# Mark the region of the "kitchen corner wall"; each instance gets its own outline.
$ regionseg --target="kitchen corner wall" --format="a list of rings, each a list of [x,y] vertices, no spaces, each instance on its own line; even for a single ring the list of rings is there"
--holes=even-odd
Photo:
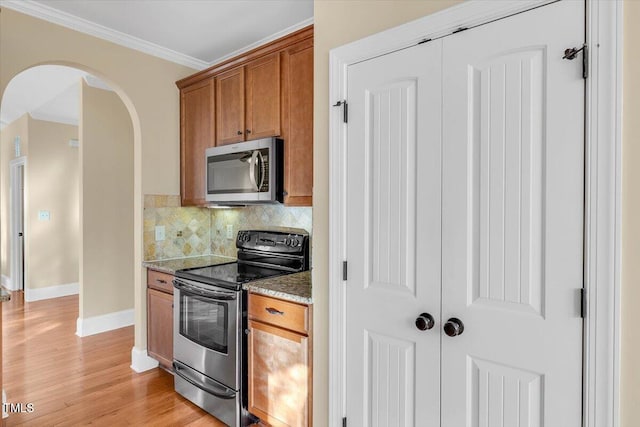
[[[180,207],[180,197],[169,195],[144,195],[144,260],[156,260],[212,254],[236,257],[235,237],[238,231],[244,229],[266,229],[274,227],[290,227],[304,229],[311,234],[312,220],[312,208],[288,207],[280,205],[262,205],[228,209],[213,209],[194,207]],[[165,241],[155,241],[155,226],[165,226]],[[232,226],[232,239],[226,239],[227,224]]]

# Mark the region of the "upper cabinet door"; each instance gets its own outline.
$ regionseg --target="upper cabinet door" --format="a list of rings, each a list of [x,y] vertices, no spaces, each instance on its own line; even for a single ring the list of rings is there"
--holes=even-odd
[[[313,170],[313,70],[314,66],[313,55],[313,40],[309,39],[299,43],[286,50],[282,55],[283,103],[283,129],[282,136],[285,142],[285,160],[284,183],[285,196],[284,203],[290,206],[312,206]]]
[[[280,135],[281,131],[280,126],[280,56],[278,52],[248,63],[245,67],[246,77],[246,121],[245,138],[249,140]]]
[[[245,137],[245,82],[244,67],[239,67],[220,74],[215,78],[216,84],[216,101],[215,105],[217,126],[216,141],[216,145],[221,145],[244,141]]]
[[[181,202],[183,206],[206,204],[205,197],[205,152],[206,148],[214,146],[215,123],[214,116],[214,79],[208,79],[186,87],[181,90]]]

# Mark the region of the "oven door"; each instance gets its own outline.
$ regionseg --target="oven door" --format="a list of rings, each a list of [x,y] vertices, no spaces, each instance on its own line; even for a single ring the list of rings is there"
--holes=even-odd
[[[242,323],[241,317],[241,292],[203,285],[193,281],[175,278],[174,283],[174,359],[234,390],[239,390],[241,384],[240,367],[241,348],[240,331]]]

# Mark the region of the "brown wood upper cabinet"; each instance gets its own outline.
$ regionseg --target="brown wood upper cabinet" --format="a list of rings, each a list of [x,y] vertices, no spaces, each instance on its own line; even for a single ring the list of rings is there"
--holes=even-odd
[[[233,69],[216,76],[216,117],[218,125],[216,139],[217,145],[221,145],[267,137],[280,135],[280,54],[275,53],[248,63],[244,66]]]
[[[205,205],[205,172],[204,151],[209,147],[274,136],[284,139],[284,204],[290,206],[312,206],[313,161],[313,27],[309,26],[238,56],[224,61],[207,69],[176,82],[181,92],[181,197],[183,206]]]
[[[284,187],[285,193],[284,204],[291,206],[312,206],[313,169],[313,39],[308,39],[289,48],[282,53],[283,107],[283,128],[282,137],[285,142],[285,156]]]
[[[205,194],[205,149],[215,145],[214,134],[215,129],[214,106],[214,79],[210,78],[184,87],[181,91],[181,167],[180,171],[181,181],[181,202],[182,206],[195,205],[206,205]]]

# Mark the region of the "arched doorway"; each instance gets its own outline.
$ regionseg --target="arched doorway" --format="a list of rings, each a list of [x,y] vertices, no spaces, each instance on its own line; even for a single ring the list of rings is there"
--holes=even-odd
[[[27,115],[23,120],[27,128],[37,129],[21,139],[18,134],[13,153],[7,148],[2,153],[6,156],[34,160],[17,166],[25,169],[26,220],[25,224],[29,230],[24,233],[26,294],[28,300],[45,299],[79,292],[79,313],[77,325],[77,335],[85,336],[133,324],[135,317],[134,260],[135,234],[134,179],[135,173],[134,146],[139,143],[139,120],[130,100],[118,87],[96,71],[77,64],[57,64],[50,66],[39,64],[18,73],[0,92],[12,97],[12,84],[23,75],[49,67],[46,71],[76,70],[70,74],[76,78],[75,92],[79,99],[77,138],[68,138],[70,147],[75,143],[79,152],[77,189],[61,176],[74,167],[72,163],[61,164],[55,160],[61,157],[58,152],[49,148],[35,151],[47,145],[42,139],[51,139],[53,127],[50,116],[44,115],[44,120]],[[2,247],[2,273],[12,271],[14,278],[19,278],[17,250],[8,250],[9,244]],[[67,272],[74,261],[74,253],[79,286],[72,281],[55,279],[60,277],[71,277]],[[2,190],[3,207],[11,209],[8,199],[11,193],[6,184]],[[2,235],[13,241],[12,229],[3,221]],[[68,203],[73,197],[73,190],[77,190],[75,215]],[[19,280],[11,280],[14,289],[20,287]],[[74,229],[78,236],[77,248],[73,241]],[[29,155],[20,151],[28,146]],[[7,215],[3,211],[3,218],[17,216]],[[54,205],[56,209],[48,209],[47,205]],[[6,146],[9,138],[2,138]],[[14,260],[8,263],[9,254]],[[71,188],[60,188],[70,184]],[[77,223],[73,227],[74,215]]]

